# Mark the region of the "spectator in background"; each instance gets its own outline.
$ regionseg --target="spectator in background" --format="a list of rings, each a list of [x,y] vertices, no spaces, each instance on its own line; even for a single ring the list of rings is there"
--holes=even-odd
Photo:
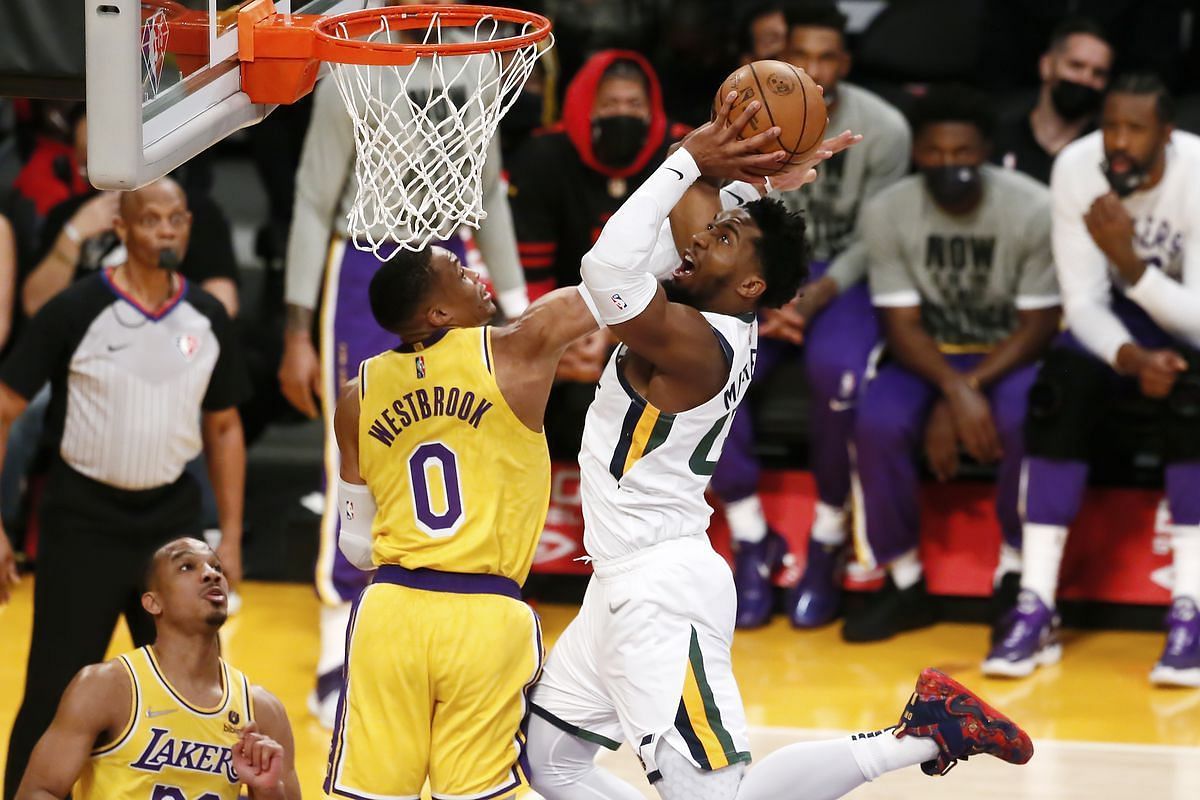
[[[347,112],[335,81],[325,80],[315,89],[312,115],[296,178],[296,195],[285,268],[286,323],[283,353],[277,374],[286,400],[307,416],[324,418],[327,454],[337,453],[331,416],[340,388],[355,375],[361,361],[398,344],[397,336],[380,328],[369,312],[366,289],[381,263],[373,252],[360,250],[347,239],[347,213],[356,199],[354,123]],[[336,465],[324,483],[326,498],[315,577],[317,591],[323,602],[321,617],[321,648],[310,709],[324,726],[332,729],[340,690],[350,604],[370,578],[347,561],[336,545],[340,520],[336,508]],[[475,266],[481,254],[493,283],[500,311],[512,318],[521,313],[527,302],[496,137],[489,144],[482,173],[484,221],[472,240],[478,243],[478,254],[467,249],[472,237],[459,233],[440,245],[454,250],[464,265]],[[468,82],[477,71],[446,62],[445,72]],[[313,340],[315,309],[321,305],[320,356]],[[379,225],[374,232],[375,241],[387,241],[395,233]],[[404,91],[398,80],[377,90],[381,93]],[[419,76],[410,81],[415,88],[423,85]],[[413,69],[429,69],[428,64],[416,64]]]
[[[46,101],[32,101],[34,140],[32,151],[14,182],[14,188],[18,194],[33,204],[36,216],[39,220],[53,207],[73,196],[88,192],[90,187],[86,179],[86,126],[84,122],[85,111],[83,102]]]
[[[1038,360],[1058,328],[1060,313],[1050,242],[1050,196],[1045,187],[1030,178],[986,164],[993,122],[986,98],[962,88],[932,89],[913,109],[913,160],[920,174],[907,178],[864,205],[861,230],[868,249],[871,294],[886,336],[886,356],[876,375],[866,383],[859,405],[854,441],[868,551],[889,573],[884,587],[860,610],[847,615],[842,635],[848,642],[876,641],[935,621],[919,558],[919,478],[915,455],[923,443],[928,462],[938,480],[948,480],[957,472],[960,447],[979,463],[999,463],[996,504],[1007,547],[996,579],[1018,567],[1021,526],[1017,505],[1027,398]]]
[[[1090,19],[1077,17],[1066,20],[1057,26],[1051,37],[1048,48],[1038,61],[1041,84],[1036,105],[999,122],[992,157],[994,163],[1023,172],[1044,183],[1048,183],[1054,158],[1069,143],[1094,129],[1115,54],[1099,25]]]
[[[522,264],[531,300],[557,287],[579,284],[581,258],[591,247],[605,222],[666,156],[668,147],[688,130],[667,120],[657,77],[648,60],[634,51],[606,50],[592,56],[567,88],[561,123],[530,138],[511,163],[509,194]],[[579,451],[584,417],[604,365],[609,343],[607,332],[601,330],[578,341],[564,355],[546,415],[546,430],[553,458],[575,460]]]
[[[1058,659],[1056,600],[1059,569],[1068,531],[1082,502],[1088,479],[1089,439],[1113,398],[1128,396],[1149,398],[1162,434],[1175,575],[1166,646],[1150,677],[1155,684],[1200,687],[1200,419],[1200,165],[1200,137],[1173,130],[1174,102],[1158,77],[1134,73],[1116,81],[1104,102],[1100,130],[1066,147],[1052,173],[1053,245],[1068,329],[1046,360],[1030,398],[1024,508],[1023,572],[1020,597],[984,664],[984,673],[1017,677]]]
[[[71,677],[84,665],[101,660],[119,616],[124,615],[136,647],[153,641],[154,625],[140,604],[143,565],[160,545],[181,535],[198,536],[203,528],[199,490],[184,467],[204,449],[219,505],[222,539],[218,551],[231,584],[240,579],[245,453],[237,407],[248,387],[227,314],[219,302],[173,269],[188,248],[190,220],[183,191],[168,178],[122,196],[115,230],[125,247],[126,259],[65,289],[38,312],[0,370],[0,432],[6,429],[48,380],[52,394],[47,427],[56,450],[42,504],[38,578],[35,585],[33,629],[24,697],[10,738],[3,796],[12,798],[34,744],[46,728]]]
[[[779,0],[759,0],[745,5],[740,11],[737,33],[738,56],[741,64],[747,64],[755,61],[780,58],[785,50],[788,34],[788,24],[785,4]]]
[[[85,189],[51,208],[46,215],[40,235],[35,268],[22,280],[21,305],[25,316],[32,316],[52,298],[73,282],[104,267],[121,263],[127,255],[114,226],[120,192],[98,192],[85,182]],[[191,216],[191,242],[178,267],[181,273],[220,300],[230,317],[236,317],[239,309],[237,268],[230,227],[219,207],[207,195],[196,193],[187,198]],[[81,115],[75,129],[79,173],[86,182],[87,119]]]
[[[862,144],[834,156],[822,166],[822,180],[782,196],[785,204],[806,214],[814,278],[803,288],[798,299],[779,310],[763,313],[755,374],[764,375],[783,359],[799,357],[798,345],[804,341],[805,369],[810,391],[810,464],[817,480],[818,500],[805,573],[789,602],[792,624],[802,628],[826,624],[836,616],[840,603],[839,566],[847,535],[845,506],[850,492],[849,442],[853,428],[853,405],[870,352],[880,336],[867,289],[865,248],[857,230],[860,205],[907,173],[912,144],[908,126],[901,113],[877,96],[844,80],[851,66],[845,39],[846,17],[830,2],[794,6],[789,12],[787,47],[782,58],[805,70],[823,88],[830,115],[829,131],[860,130],[866,135]],[[753,451],[754,434],[749,405],[735,416],[712,485],[723,502],[735,543],[739,627],[755,627],[768,621],[774,600],[769,576],[781,563],[787,547],[781,536],[769,530],[757,492],[760,469]]]

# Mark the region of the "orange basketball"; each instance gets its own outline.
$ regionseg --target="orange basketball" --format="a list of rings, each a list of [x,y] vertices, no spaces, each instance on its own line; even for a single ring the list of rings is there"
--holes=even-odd
[[[773,126],[782,128],[776,141],[760,149],[764,153],[786,150],[790,157],[776,169],[764,171],[764,175],[773,174],[802,161],[822,142],[828,120],[826,106],[817,84],[806,73],[790,64],[774,60],[762,60],[740,67],[725,79],[714,98],[713,115],[718,111],[725,96],[731,91],[739,93],[729,117],[730,121],[736,119],[750,102],[756,99],[763,105],[743,131],[741,138],[748,138]]]

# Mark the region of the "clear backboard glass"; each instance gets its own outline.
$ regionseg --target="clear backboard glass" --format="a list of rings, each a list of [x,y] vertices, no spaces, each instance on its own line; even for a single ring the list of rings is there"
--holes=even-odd
[[[131,189],[160,177],[239,128],[259,122],[274,106],[252,104],[242,91],[238,57],[238,11],[251,0],[86,0],[86,60],[89,127],[89,178],[100,188]],[[368,4],[362,0],[275,0],[276,12],[326,15],[361,9]]]

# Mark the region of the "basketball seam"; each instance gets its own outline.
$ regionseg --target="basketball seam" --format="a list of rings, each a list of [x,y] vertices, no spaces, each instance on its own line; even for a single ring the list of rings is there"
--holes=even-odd
[[[776,126],[772,112],[761,83],[752,63],[749,67],[751,74],[755,81],[759,97],[762,98],[762,105],[767,114],[771,128]],[[776,139],[780,149],[791,152],[782,141],[781,135],[777,135]]]
[[[790,161],[792,156],[796,155],[799,149],[799,145],[803,142],[807,124],[808,109],[806,89],[801,76],[794,65],[788,63],[787,65],[795,75],[802,93],[802,97],[804,112],[801,129],[797,139],[797,149],[783,148],[789,150],[789,156],[788,161]]]

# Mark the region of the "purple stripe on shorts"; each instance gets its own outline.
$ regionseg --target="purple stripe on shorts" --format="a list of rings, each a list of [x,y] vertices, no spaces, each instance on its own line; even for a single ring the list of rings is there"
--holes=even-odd
[[[513,580],[499,575],[458,573],[445,572],[424,568],[411,570],[395,564],[385,564],[378,567],[374,580],[375,583],[389,583],[421,590],[462,594],[495,594],[521,600],[520,586]]]

